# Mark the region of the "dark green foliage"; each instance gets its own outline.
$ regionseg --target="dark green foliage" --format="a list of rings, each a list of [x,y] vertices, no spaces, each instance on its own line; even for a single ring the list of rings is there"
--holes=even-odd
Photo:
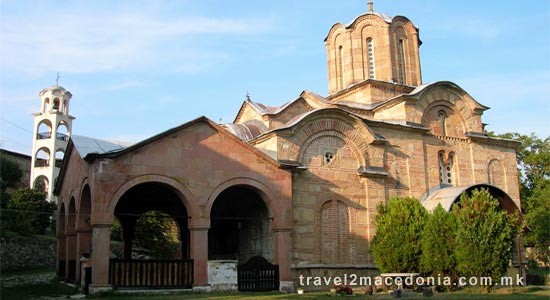
[[[168,259],[174,257],[178,247],[177,227],[173,219],[167,214],[157,211],[150,211],[143,214],[138,220],[136,224],[133,242],[133,247],[145,248],[152,251],[151,257],[159,259],[164,258]],[[116,219],[111,229],[111,240],[122,241],[123,237],[122,227],[119,221]]]
[[[519,228],[518,216],[508,214],[500,208],[498,200],[491,196],[486,189],[472,191],[471,195],[463,194],[452,210],[456,217],[457,222],[456,241],[456,249],[455,253],[458,272],[463,276],[473,276],[478,277],[485,276],[492,277],[494,282],[498,282],[499,278],[506,273],[509,262],[512,243],[516,236]]]
[[[0,160],[0,208],[6,208],[11,196],[7,191],[8,188],[16,188],[18,185],[22,176],[22,171],[17,163],[1,155]]]
[[[5,192],[7,188],[13,188],[17,187],[23,174],[21,169],[17,163],[1,155],[0,160],[0,191]]]
[[[378,268],[383,272],[419,272],[420,268],[421,247],[420,242],[422,232],[427,216],[427,212],[418,200],[414,198],[391,198],[386,206],[382,205],[378,205],[378,214],[376,218],[377,232],[372,244],[371,250]]]
[[[550,136],[544,139],[538,138],[533,132],[530,136],[517,133],[505,133],[496,137],[512,139],[522,142],[517,150],[517,160],[520,177],[520,195],[525,222],[529,230],[525,231],[524,238],[524,244],[534,246],[536,259],[546,263],[550,263]]]
[[[422,246],[422,254],[420,262],[420,269],[422,273],[432,276],[449,276],[453,277],[456,273],[456,261],[454,255],[456,244],[456,221],[453,214],[445,211],[441,205],[438,205],[431,215],[430,214],[426,222],[422,236],[421,244]]]
[[[52,223],[53,216],[56,208],[56,204],[48,202],[44,193],[34,189],[24,188],[26,189],[20,189],[13,193],[12,197],[3,213],[3,225],[8,229],[24,235],[27,234],[44,234],[46,230]]]

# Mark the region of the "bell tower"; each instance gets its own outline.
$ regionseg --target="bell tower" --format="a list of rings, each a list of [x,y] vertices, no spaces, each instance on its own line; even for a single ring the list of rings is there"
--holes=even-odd
[[[69,106],[72,94],[57,84],[41,90],[39,96],[41,100],[41,107],[39,112],[33,113],[34,119],[34,129],[30,183],[30,187],[38,189],[46,193],[48,201],[52,202],[56,201],[53,191],[70,136],[74,117],[69,114]]]
[[[325,40],[325,44],[327,52],[329,89],[329,94],[334,94],[358,83],[368,80],[384,81],[409,86],[418,86],[422,84],[420,68],[419,47],[421,43],[419,36],[419,31],[410,20],[402,16],[391,17],[373,10],[373,4],[370,0],[367,5],[367,12],[357,17],[348,26],[338,23],[332,26]]]

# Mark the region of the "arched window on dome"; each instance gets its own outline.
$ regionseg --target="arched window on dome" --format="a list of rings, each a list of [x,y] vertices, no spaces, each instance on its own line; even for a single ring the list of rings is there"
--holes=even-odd
[[[399,39],[398,44],[398,65],[399,79],[399,83],[404,84],[406,83],[405,61],[405,56],[404,41],[403,39]]]
[[[338,80],[340,88],[341,89],[345,88],[344,87],[344,73],[344,58],[343,47],[341,44],[338,48]]]
[[[368,72],[368,78],[370,79],[374,79],[375,77],[375,67],[374,54],[374,50],[373,39],[371,38],[367,38],[366,42],[367,46],[367,50]]]

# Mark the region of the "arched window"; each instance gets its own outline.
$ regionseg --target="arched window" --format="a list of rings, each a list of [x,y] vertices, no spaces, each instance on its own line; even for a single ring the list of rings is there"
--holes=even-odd
[[[454,156],[454,152],[452,152],[448,153],[447,157],[445,157],[445,152],[441,150],[438,154],[439,168],[440,182],[441,184],[452,185],[453,183],[453,174]]]
[[[48,192],[49,182],[46,176],[40,176],[36,178],[33,183],[33,188],[43,192],[46,193]]]
[[[53,106],[52,109],[56,111],[60,109],[60,102],[58,98],[55,98],[53,102]]]
[[[338,49],[338,60],[339,58],[338,68],[339,84],[341,89],[345,88],[344,87],[344,60],[343,47],[341,44]]]
[[[404,84],[406,83],[405,61],[405,56],[404,41],[403,39],[399,39],[398,44],[398,63],[399,79],[399,83]]]
[[[38,150],[35,157],[35,167],[46,167],[50,165],[50,153],[49,149],[45,148],[42,148]]]
[[[58,149],[55,154],[55,166],[59,168],[61,167],[64,157],[64,151],[62,149]]]
[[[446,121],[447,115],[445,111],[444,110],[440,110],[438,113],[438,119],[440,124],[441,134],[441,135],[446,136]]]
[[[318,249],[319,253],[320,262],[325,263],[350,263],[350,240],[352,237],[350,231],[350,209],[344,202],[331,200],[324,203],[321,207],[319,213],[319,223],[320,229],[318,238],[320,239],[320,244]]]
[[[57,129],[56,138],[56,139],[66,141],[68,141],[69,137],[69,129],[66,123],[67,122],[61,121],[58,125]]]
[[[50,139],[52,130],[50,122],[46,120],[41,122],[40,122],[37,129],[37,134],[36,139]]]
[[[45,113],[49,111],[50,100],[49,98],[45,98],[43,104],[43,108],[42,112]]]
[[[370,79],[374,79],[375,77],[375,71],[374,52],[374,47],[372,38],[367,38],[367,50],[368,70],[368,78]]]

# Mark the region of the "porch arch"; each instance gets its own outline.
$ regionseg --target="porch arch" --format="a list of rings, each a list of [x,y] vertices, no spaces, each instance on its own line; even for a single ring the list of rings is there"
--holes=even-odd
[[[113,195],[106,209],[106,217],[110,224],[113,224],[115,209],[122,196],[131,189],[139,184],[148,183],[158,183],[166,185],[174,190],[187,211],[188,215],[191,220],[194,216],[198,216],[198,210],[195,204],[196,200],[193,194],[182,184],[178,181],[170,177],[155,174],[153,175],[141,175],[130,180],[121,185]]]

